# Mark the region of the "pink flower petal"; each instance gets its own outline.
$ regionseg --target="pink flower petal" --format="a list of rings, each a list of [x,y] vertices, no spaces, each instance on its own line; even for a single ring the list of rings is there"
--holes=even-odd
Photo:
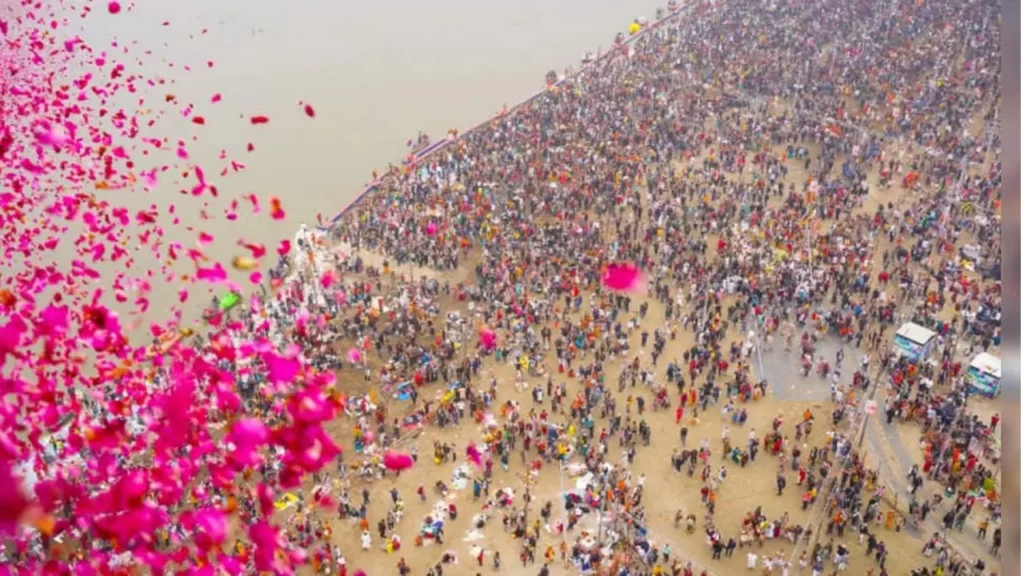
[[[277,530],[265,521],[260,521],[250,527],[249,536],[254,545],[254,560],[257,569],[261,571],[271,571],[275,563],[275,558],[279,545],[279,536]]]
[[[642,273],[637,267],[630,265],[625,265],[613,264],[608,266],[601,283],[610,290],[621,292],[634,292],[641,288],[643,277]]]
[[[219,263],[215,263],[213,267],[205,268],[201,267],[197,270],[196,277],[197,279],[216,284],[225,282],[227,279],[227,273],[223,266]]]
[[[467,444],[466,452],[467,458],[478,468],[482,466],[482,455],[474,443]]]
[[[479,344],[486,350],[493,350],[496,346],[497,336],[493,331],[485,328],[479,332]]]
[[[276,197],[271,197],[269,201],[270,205],[271,215],[273,219],[277,220],[281,220],[285,218],[285,213],[281,206],[280,200]]]
[[[21,482],[14,474],[7,462],[0,460],[0,492],[3,496],[0,500],[0,534],[9,536],[15,533],[20,519],[28,508],[29,503],[22,492]]]
[[[389,470],[396,471],[404,470],[410,468],[414,465],[414,461],[410,454],[389,450],[384,454],[383,459],[384,466]]]
[[[328,288],[334,284],[335,280],[335,274],[332,270],[328,270],[323,273],[320,280],[320,283],[323,288]]]
[[[300,362],[294,358],[287,358],[271,353],[264,358],[268,372],[268,378],[271,383],[289,383],[293,381],[299,372],[301,367]]]

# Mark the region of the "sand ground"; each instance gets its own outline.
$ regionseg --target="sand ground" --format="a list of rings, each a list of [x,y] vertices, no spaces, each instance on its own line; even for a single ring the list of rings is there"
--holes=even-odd
[[[395,564],[404,557],[416,576],[423,573],[449,549],[459,556],[458,566],[445,566],[445,574],[471,574],[492,572],[492,553],[501,552],[504,573],[531,574],[539,571],[542,553],[549,546],[558,547],[559,539],[542,529],[537,565],[519,565],[519,543],[501,528],[501,511],[487,524],[479,541],[465,541],[473,515],[481,509],[484,500],[473,501],[471,488],[453,493],[460,512],[457,520],[445,523],[445,545],[416,547],[413,543],[421,522],[439,498],[429,489],[438,479],[450,484],[456,464],[435,465],[430,457],[433,441],[452,444],[459,454],[468,442],[481,439],[480,427],[467,418],[458,428],[428,428],[416,441],[421,457],[415,468],[403,474],[370,483],[371,499],[368,516],[375,542],[372,551],[360,551],[358,526],[352,521],[334,521],[333,541],[344,551],[350,569],[361,569],[372,575],[396,573]],[[672,523],[677,510],[703,517],[699,478],[673,472],[668,458],[680,444],[673,411],[647,412],[644,417],[653,430],[651,446],[641,448],[630,470],[646,477],[645,500],[651,537],[660,546],[667,542],[676,556],[706,567],[711,574],[729,574],[745,570],[747,549],[740,549],[733,557],[715,561],[700,529],[691,535]],[[763,455],[745,468],[725,461],[729,476],[721,488],[714,522],[726,537],[738,537],[743,517],[759,505],[772,520],[788,512],[792,523],[809,524],[813,515],[800,509],[801,492],[793,478],[782,496],[775,496],[775,459]],[[831,403],[780,399],[771,395],[746,405],[750,419],[742,431],[720,419],[721,403],[699,417],[699,422],[690,422],[689,447],[706,438],[712,443],[714,468],[718,467],[723,429],[728,424],[733,444],[743,441],[751,429],[762,437],[770,428],[772,419],[782,414],[787,433],[808,407],[819,419],[808,445],[823,445]],[[881,523],[874,528],[890,550],[887,566],[892,574],[904,574],[928,561],[920,554],[922,530],[887,531]],[[389,492],[396,487],[406,505],[406,514],[396,530],[404,542],[401,550],[389,555],[380,549],[375,524],[391,506]],[[560,493],[574,483],[567,475],[561,479],[557,466],[545,465],[532,492],[536,495],[529,511],[534,515],[546,501],[554,501],[557,516]],[[481,385],[495,376],[499,382],[498,401],[516,399],[525,408],[533,403],[528,393],[515,391],[513,366],[487,361],[476,384]],[[891,202],[902,204],[910,200],[897,184],[885,189],[872,180],[870,194],[860,211],[872,215],[878,205]],[[522,505],[523,467],[514,457],[507,472],[495,467],[492,491],[509,485],[517,492],[517,506]],[[850,531],[844,539],[853,551],[849,573],[864,574],[876,566]],[[771,384],[773,389],[821,385],[799,375],[797,352],[791,352],[792,373]],[[348,449],[349,462],[360,459],[351,451],[352,421],[344,417],[332,427],[332,433]],[[898,440],[907,445],[909,454],[920,462],[914,424],[898,426]],[[680,331],[680,338],[667,344],[664,358],[679,358],[692,343],[692,335]],[[650,331],[663,326],[664,309],[656,300],[649,299],[651,309],[642,325]],[[359,393],[367,387],[358,373],[342,371],[339,376],[348,392]],[[792,546],[785,540],[768,543],[755,553],[768,556],[782,549],[788,556]],[[414,268],[415,275],[458,281],[465,278],[467,266],[456,275],[445,276],[431,270]],[[872,456],[898,473],[899,459],[884,448]],[[608,382],[615,382],[623,363],[615,359],[608,361]],[[469,550],[478,545],[486,550],[483,567],[477,566]],[[789,180],[800,185],[807,175],[792,162]],[[403,414],[412,407],[395,401],[387,405],[391,416]],[[353,476],[349,496],[357,502],[364,483]],[[362,249],[357,253],[369,262],[381,266],[385,258]],[[568,380],[549,359],[544,370],[555,375],[555,384]],[[611,441],[608,461],[620,462],[619,443]],[[554,561],[552,574],[571,574],[577,570]],[[415,492],[419,485],[427,486],[428,499],[421,503]],[[628,388],[623,394],[614,391],[620,406],[625,406],[625,395],[638,392]],[[888,241],[882,236],[875,251],[879,261]],[[641,329],[631,336],[631,346],[638,351]],[[321,517],[336,519],[334,511],[322,511]],[[580,384],[569,381],[569,397]],[[572,541],[586,521],[566,537]],[[732,333],[727,341],[741,340],[744,335]],[[535,377],[530,383],[543,384],[545,377]],[[656,373],[662,376],[666,359]],[[396,275],[408,274],[404,266]]]

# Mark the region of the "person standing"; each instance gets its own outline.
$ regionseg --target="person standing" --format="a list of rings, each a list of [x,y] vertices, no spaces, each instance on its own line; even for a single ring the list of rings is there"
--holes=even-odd
[[[824,562],[820,556],[816,556],[812,563],[812,576],[821,576],[824,570]]]

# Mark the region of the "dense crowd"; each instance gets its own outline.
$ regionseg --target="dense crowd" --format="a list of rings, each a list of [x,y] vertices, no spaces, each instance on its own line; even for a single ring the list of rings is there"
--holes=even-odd
[[[994,491],[997,457],[991,442],[999,417],[983,423],[967,408],[974,402],[964,381],[964,353],[999,346],[999,168],[994,130],[998,87],[996,5],[985,2],[783,2],[702,2],[625,42],[528,103],[418,162],[391,168],[371,195],[325,234],[304,232],[277,273],[281,286],[212,318],[241,333],[267,336],[281,346],[296,344],[312,367],[339,371],[338,399],[348,411],[359,453],[314,478],[316,488],[299,491],[286,535],[293,550],[304,550],[317,572],[345,573],[357,541],[340,540],[320,496],[335,491],[337,517],[359,524],[358,546],[403,555],[398,529],[407,505],[394,489],[389,510],[371,510],[368,488],[355,497],[358,481],[378,482],[388,472],[369,446],[400,449],[422,434],[470,421],[486,430],[473,469],[461,478],[484,503],[473,525],[482,530],[492,516],[521,544],[519,563],[547,576],[557,563],[606,574],[691,576],[715,571],[650,528],[645,477],[630,470],[636,454],[652,443],[654,414],[667,411],[679,438],[666,471],[700,478],[701,513],[674,513],[687,533],[703,532],[713,564],[729,561],[738,547],[748,569],[844,571],[858,545],[872,558],[869,574],[889,574],[885,527],[899,531],[906,521],[930,533],[929,513],[948,531],[980,517],[977,535],[999,550],[999,504],[977,494]],[[884,421],[920,422],[925,464],[907,473],[911,500],[906,518],[886,517],[885,491],[899,490],[866,466],[858,435],[880,390]],[[745,432],[747,419],[781,382],[768,382],[756,356],[770,346],[784,347],[804,369],[789,375],[798,387],[815,378],[827,379],[832,403],[823,412]],[[778,461],[772,490],[781,498],[795,484],[807,523],[752,507],[740,525],[721,525],[720,494],[759,457]],[[219,341],[195,335],[197,349],[236,373],[247,411],[285,419],[258,366],[236,366]],[[892,330],[910,319],[941,334],[938,363],[912,363],[888,350]],[[966,558],[937,532],[922,549],[920,575],[984,572],[985,559]],[[530,486],[549,469],[571,470],[583,488],[542,504]],[[606,268],[627,261],[642,269],[646,285],[632,292],[614,292],[601,283]],[[450,500],[428,516],[415,544],[445,541],[440,519],[458,517],[457,504]],[[458,555],[447,548],[438,562],[424,567],[397,560],[398,571],[442,576]],[[721,439],[690,438],[689,431],[717,413],[722,422]],[[526,488],[521,495],[490,488],[495,476],[509,474],[510,464]],[[247,523],[268,513],[255,496],[242,495],[236,505]],[[440,464],[462,460],[462,447],[436,443],[429,458]],[[418,498],[446,497],[454,488],[441,481],[417,488]],[[477,548],[471,562],[502,567],[501,553]],[[818,346],[826,338],[843,341],[842,352],[826,359]],[[970,271],[957,260],[967,244],[981,248]],[[787,539],[793,547],[761,554],[765,540]],[[272,454],[259,472],[265,480],[282,471]],[[939,485],[941,494],[917,498],[925,481]],[[236,557],[251,561],[250,544],[237,540]],[[491,366],[506,366],[511,382],[498,381]],[[368,263],[358,252],[382,253],[385,262]],[[414,267],[433,270],[413,280]]]
[[[996,86],[993,14],[964,5],[778,4],[774,7],[702,4],[597,62],[519,109],[417,164],[392,169],[373,194],[332,229],[335,241],[385,254],[399,273],[406,264],[446,271],[472,266],[473,276],[455,284],[425,278],[401,285],[376,315],[367,288],[341,310],[351,339],[370,342],[384,364],[375,376],[387,391],[402,381],[461,383],[458,401],[419,409],[428,423],[457,425],[467,412],[478,421],[499,396],[497,381],[476,390],[471,386],[487,357],[513,365],[517,390],[547,364],[558,371],[541,377],[533,398],[551,400],[528,410],[503,402],[501,431],[488,445],[485,484],[496,461],[505,469],[514,453],[533,470],[571,453],[594,475],[585,492],[568,508],[595,506],[620,526],[625,516],[639,554],[607,558],[634,573],[694,573],[693,563],[682,563],[634,532],[644,524],[643,487],[627,470],[637,449],[650,442],[645,410],[674,409],[683,447],[672,463],[676,470],[700,471],[705,536],[715,553],[785,534],[795,544],[816,540],[798,562],[818,574],[830,563],[843,570],[853,544],[832,542],[852,530],[885,574],[887,550],[874,528],[881,503],[876,473],[867,470],[851,439],[870,386],[868,363],[877,364],[887,393],[885,411],[921,421],[930,439],[924,473],[957,496],[947,529],[969,513],[975,499],[967,494],[994,475],[967,446],[973,436],[992,432],[966,410],[968,389],[951,364],[958,342],[986,349],[998,340],[998,284],[946,263],[969,236],[996,264],[998,165],[971,123],[994,120]],[[795,477],[806,509],[825,499],[825,533],[753,510],[743,526],[720,529],[714,523],[716,496],[727,468],[714,466],[709,441],[691,450],[683,417],[713,408],[742,426],[747,402],[768,392],[752,366],[753,341],[729,339],[730,329],[744,335],[753,328],[766,339],[798,340],[803,363],[832,378],[834,404],[826,444],[802,453],[777,419],[770,432],[733,448],[725,428],[721,456],[743,466],[763,449],[779,460],[778,493]],[[942,375],[927,365],[915,368],[887,351],[886,330],[911,319],[944,335]],[[601,287],[602,268],[617,261],[635,262],[647,275],[646,296],[611,293]],[[442,293],[499,336],[493,351],[468,339],[437,304]],[[815,341],[832,334],[867,353],[852,374],[815,353]],[[539,528],[513,512],[502,524],[523,541],[523,566],[539,558]],[[601,553],[578,542],[559,555],[583,568],[601,564]],[[869,180],[889,191],[899,179],[898,194],[868,213]],[[686,334],[694,341],[681,356],[658,363],[667,343]],[[386,446],[403,434],[377,411],[377,435]],[[656,301],[664,311],[663,326],[649,333],[639,328]],[[934,570],[959,573],[965,561],[945,550]],[[619,357],[618,392],[631,392],[621,405],[606,378]],[[910,515],[922,521],[937,503],[912,501]],[[612,437],[624,448],[621,464],[605,461]],[[769,568],[792,569],[786,555],[762,559]],[[794,428],[793,438],[809,437],[813,415]],[[938,320],[952,300],[958,320]],[[920,384],[928,376],[939,376],[940,389]],[[808,175],[795,185],[788,177],[794,169]]]

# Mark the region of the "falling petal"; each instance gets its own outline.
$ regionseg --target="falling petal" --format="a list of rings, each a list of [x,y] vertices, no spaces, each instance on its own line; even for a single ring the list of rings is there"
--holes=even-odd
[[[384,454],[383,459],[384,466],[389,470],[395,471],[399,471],[411,468],[414,464],[414,460],[411,455],[401,452],[390,450]]]
[[[496,346],[497,336],[493,331],[485,328],[479,332],[479,343],[487,351],[493,350]]]
[[[213,267],[205,268],[200,267],[197,271],[196,276],[197,279],[213,283],[221,283],[227,280],[227,274],[225,270],[219,263],[215,263]]]
[[[143,181],[146,187],[150,189],[154,188],[157,184],[157,178],[155,169],[147,172],[142,172]]]
[[[22,493],[21,482],[14,474],[7,462],[0,460],[0,494],[5,495],[0,500],[0,535],[12,536],[17,528],[19,521],[28,508],[29,503]]]
[[[643,276],[641,272],[637,267],[625,264],[621,265],[613,264],[608,266],[602,281],[603,285],[610,290],[621,292],[634,292],[640,289],[643,280]]]
[[[233,461],[240,466],[249,467],[254,466],[259,463],[260,459],[256,451],[269,440],[269,431],[265,424],[259,420],[252,418],[243,418],[235,423],[226,438],[235,447],[231,456]]]
[[[334,271],[328,270],[321,275],[320,282],[321,287],[328,288],[333,285],[336,279]]]
[[[277,220],[281,220],[285,218],[285,213],[281,206],[280,200],[276,197],[271,197],[269,201],[270,205],[271,215],[273,219]]]
[[[474,443],[470,443],[467,445],[466,452],[467,458],[478,468],[482,466],[482,455]]]
[[[266,253],[266,249],[263,245],[258,243],[254,243],[250,244],[240,240],[239,245],[244,247],[248,249],[252,255],[253,258],[258,259],[263,257]]]
[[[259,261],[255,259],[242,256],[235,256],[232,261],[232,266],[237,270],[247,271],[255,269],[259,266]]]
[[[273,383],[287,383],[293,381],[300,369],[300,364],[298,360],[294,358],[287,358],[279,356],[275,354],[269,354],[264,360],[267,365],[269,381]]]

